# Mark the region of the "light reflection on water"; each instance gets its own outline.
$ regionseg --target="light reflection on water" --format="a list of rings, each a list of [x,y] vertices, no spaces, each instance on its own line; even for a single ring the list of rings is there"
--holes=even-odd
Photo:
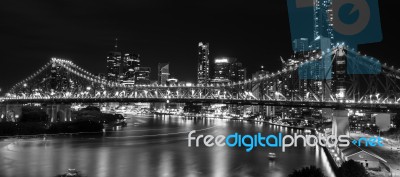
[[[280,149],[273,148],[269,149],[257,148],[247,154],[244,149],[224,147],[207,148],[202,146],[197,148],[187,146],[187,132],[194,130],[203,130],[201,134],[226,135],[237,132],[243,134],[255,134],[259,132],[266,134],[276,134],[280,132],[286,134],[303,133],[303,131],[271,125],[242,121],[233,121],[217,119],[187,118],[178,117],[142,116],[128,119],[128,126],[118,130],[97,134],[70,135],[54,137],[48,137],[46,141],[42,139],[26,139],[22,140],[8,139],[0,142],[0,176],[10,177],[19,176],[54,176],[62,173],[69,168],[76,168],[89,177],[115,177],[138,176],[142,177],[165,176],[181,176],[198,177],[208,176],[212,177],[235,176],[266,176],[285,177],[295,169],[308,165],[314,165],[321,168],[329,176],[334,176],[329,164],[327,158],[322,149],[306,147],[289,148],[284,154]],[[269,160],[267,155],[270,151],[277,154],[277,160]]]

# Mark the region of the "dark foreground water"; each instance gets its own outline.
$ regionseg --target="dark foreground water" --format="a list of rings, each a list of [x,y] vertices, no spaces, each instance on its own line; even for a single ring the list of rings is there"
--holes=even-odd
[[[0,140],[0,177],[51,177],[64,172],[69,168],[76,168],[88,177],[126,177],[130,176],[145,177],[209,177],[229,177],[233,176],[242,177],[252,176],[257,177],[265,176],[282,177],[287,176],[295,169],[310,165],[314,165],[321,168],[327,176],[334,176],[323,149],[306,147],[289,148],[284,154],[280,149],[272,149],[258,148],[248,153],[244,149],[224,147],[216,147],[208,148],[204,147],[194,148],[188,148],[187,135],[192,130],[197,130],[200,134],[227,135],[235,132],[253,134],[260,132],[264,134],[276,134],[280,132],[284,134],[303,133],[302,131],[265,124],[242,121],[232,121],[217,119],[208,119],[173,117],[142,116],[129,118],[127,127],[121,128],[105,133],[91,134],[69,135],[36,139],[12,139]],[[278,155],[276,160],[268,160],[268,152],[274,152]]]

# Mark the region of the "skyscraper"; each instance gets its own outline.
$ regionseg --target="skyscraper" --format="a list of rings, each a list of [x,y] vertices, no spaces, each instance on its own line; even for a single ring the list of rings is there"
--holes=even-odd
[[[213,83],[226,83],[244,81],[246,78],[247,72],[246,68],[244,68],[241,62],[240,62],[236,60],[238,59],[234,58],[222,57],[224,58],[216,58],[214,61],[214,72],[213,79],[210,81]]]
[[[119,52],[117,51],[118,45],[118,39],[116,39],[115,48],[115,50],[110,52],[109,53],[107,57],[107,79],[111,81],[118,81],[119,79],[119,77],[122,71],[121,68],[121,52]]]
[[[119,80],[119,76],[121,72],[121,52],[112,51],[111,53],[110,51],[107,57],[107,79],[111,81],[117,81]]]
[[[333,68],[334,77],[332,80],[333,91],[335,94],[337,99],[341,100],[345,99],[346,95],[346,90],[347,72],[346,74],[347,66],[347,60],[346,49],[342,46],[338,46],[336,50],[335,51],[335,64]]]
[[[126,53],[123,58],[122,65],[121,65],[123,69],[123,83],[132,84],[134,84],[135,80],[135,69],[136,67],[140,67],[140,55],[138,54]]]
[[[230,73],[231,63],[235,61],[237,59],[230,58],[226,58],[216,58],[214,61],[214,74],[213,78],[212,83],[229,83],[230,81]]]
[[[321,37],[329,38],[329,39],[333,40],[334,36],[333,35],[333,17],[332,4],[332,0],[314,0],[314,38],[315,40]]]
[[[198,46],[198,60],[197,79],[197,83],[200,84],[206,84],[208,83],[210,79],[209,62],[209,43],[204,43],[200,42]]]
[[[170,74],[169,71],[169,63],[159,63],[158,66],[158,84],[166,84],[168,80]]]
[[[238,68],[238,76],[236,81],[233,82],[236,82],[240,81],[244,82],[247,78],[247,69],[243,67],[242,66],[239,70]]]
[[[308,38],[298,38],[300,39],[295,39],[293,42],[293,48],[295,53],[298,52],[302,52],[309,51],[309,42]]]
[[[122,57],[122,53],[118,50],[118,39],[116,39],[115,47],[114,51],[109,52],[108,56],[107,57],[107,71],[106,78],[111,81],[119,82],[125,84],[135,84],[135,69],[136,67],[140,67],[140,56],[139,54],[129,53],[125,53]]]
[[[135,84],[141,84],[145,85],[146,84],[150,84],[150,80],[151,68],[149,67],[136,67],[135,70]]]
[[[232,63],[231,64],[229,70],[229,80],[232,82],[237,82],[241,81],[242,82],[246,80],[246,76],[247,72],[246,68],[244,68],[241,62],[235,61]]]

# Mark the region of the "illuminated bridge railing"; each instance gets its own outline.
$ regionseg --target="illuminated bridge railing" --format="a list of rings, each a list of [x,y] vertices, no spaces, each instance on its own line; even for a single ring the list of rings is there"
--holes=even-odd
[[[87,71],[70,61],[54,58],[36,72],[15,85],[11,89],[0,101],[7,103],[26,103],[35,102],[40,103],[63,102],[67,103],[92,102],[181,102],[221,103],[251,105],[269,105],[284,106],[289,105],[294,106],[337,107],[341,104],[348,107],[397,107],[400,102],[400,70],[382,63],[382,73],[377,75],[349,75],[346,82],[341,84],[345,89],[343,96],[326,83],[322,89],[320,87],[321,83],[311,80],[300,79],[298,69],[304,64],[318,60],[323,57],[318,55],[308,60],[302,61],[289,67],[273,73],[265,73],[244,81],[224,84],[212,84],[202,85],[194,84],[160,85],[156,84],[138,85],[127,85],[99,77]],[[347,50],[355,55],[356,51]],[[323,55],[332,55],[332,51]]]
[[[272,106],[295,107],[311,107],[318,108],[363,109],[378,109],[383,110],[396,109],[400,109],[400,102],[382,101],[354,101],[350,100],[344,101],[320,101],[310,100],[306,101],[298,100],[264,99],[252,99],[220,98],[196,98],[174,97],[103,97],[44,97],[40,98],[34,97],[16,97],[12,98],[8,97],[2,97],[0,100],[0,104],[19,104],[34,103],[51,104],[55,103],[60,104],[83,103],[98,103],[117,102],[128,103],[137,102],[160,103],[212,103],[231,104],[261,106]]]

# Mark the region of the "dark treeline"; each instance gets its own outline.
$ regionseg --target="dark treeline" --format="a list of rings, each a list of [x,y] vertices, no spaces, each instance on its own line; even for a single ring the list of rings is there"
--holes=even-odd
[[[26,135],[49,134],[67,133],[90,132],[100,132],[103,128],[103,124],[98,122],[88,121],[76,121],[72,122],[63,122],[55,123],[31,122],[17,122],[19,123],[11,122],[6,122],[0,123],[0,136],[9,136]]]
[[[32,135],[43,134],[73,133],[86,132],[101,132],[104,128],[103,124],[112,124],[119,121],[125,119],[120,115],[105,114],[100,112],[98,108],[90,106],[79,111],[73,113],[73,122],[59,122],[51,123],[49,118],[45,111],[40,107],[28,106],[22,108],[22,114],[19,122],[0,122],[0,136]]]
[[[355,161],[351,160],[350,160],[343,163],[336,174],[336,176],[341,177],[368,177],[370,176],[367,172],[365,168],[359,163]],[[310,166],[308,167],[304,167],[300,169],[294,170],[290,175],[289,173],[288,177],[326,177],[326,176],[322,171],[321,169],[314,166]]]

